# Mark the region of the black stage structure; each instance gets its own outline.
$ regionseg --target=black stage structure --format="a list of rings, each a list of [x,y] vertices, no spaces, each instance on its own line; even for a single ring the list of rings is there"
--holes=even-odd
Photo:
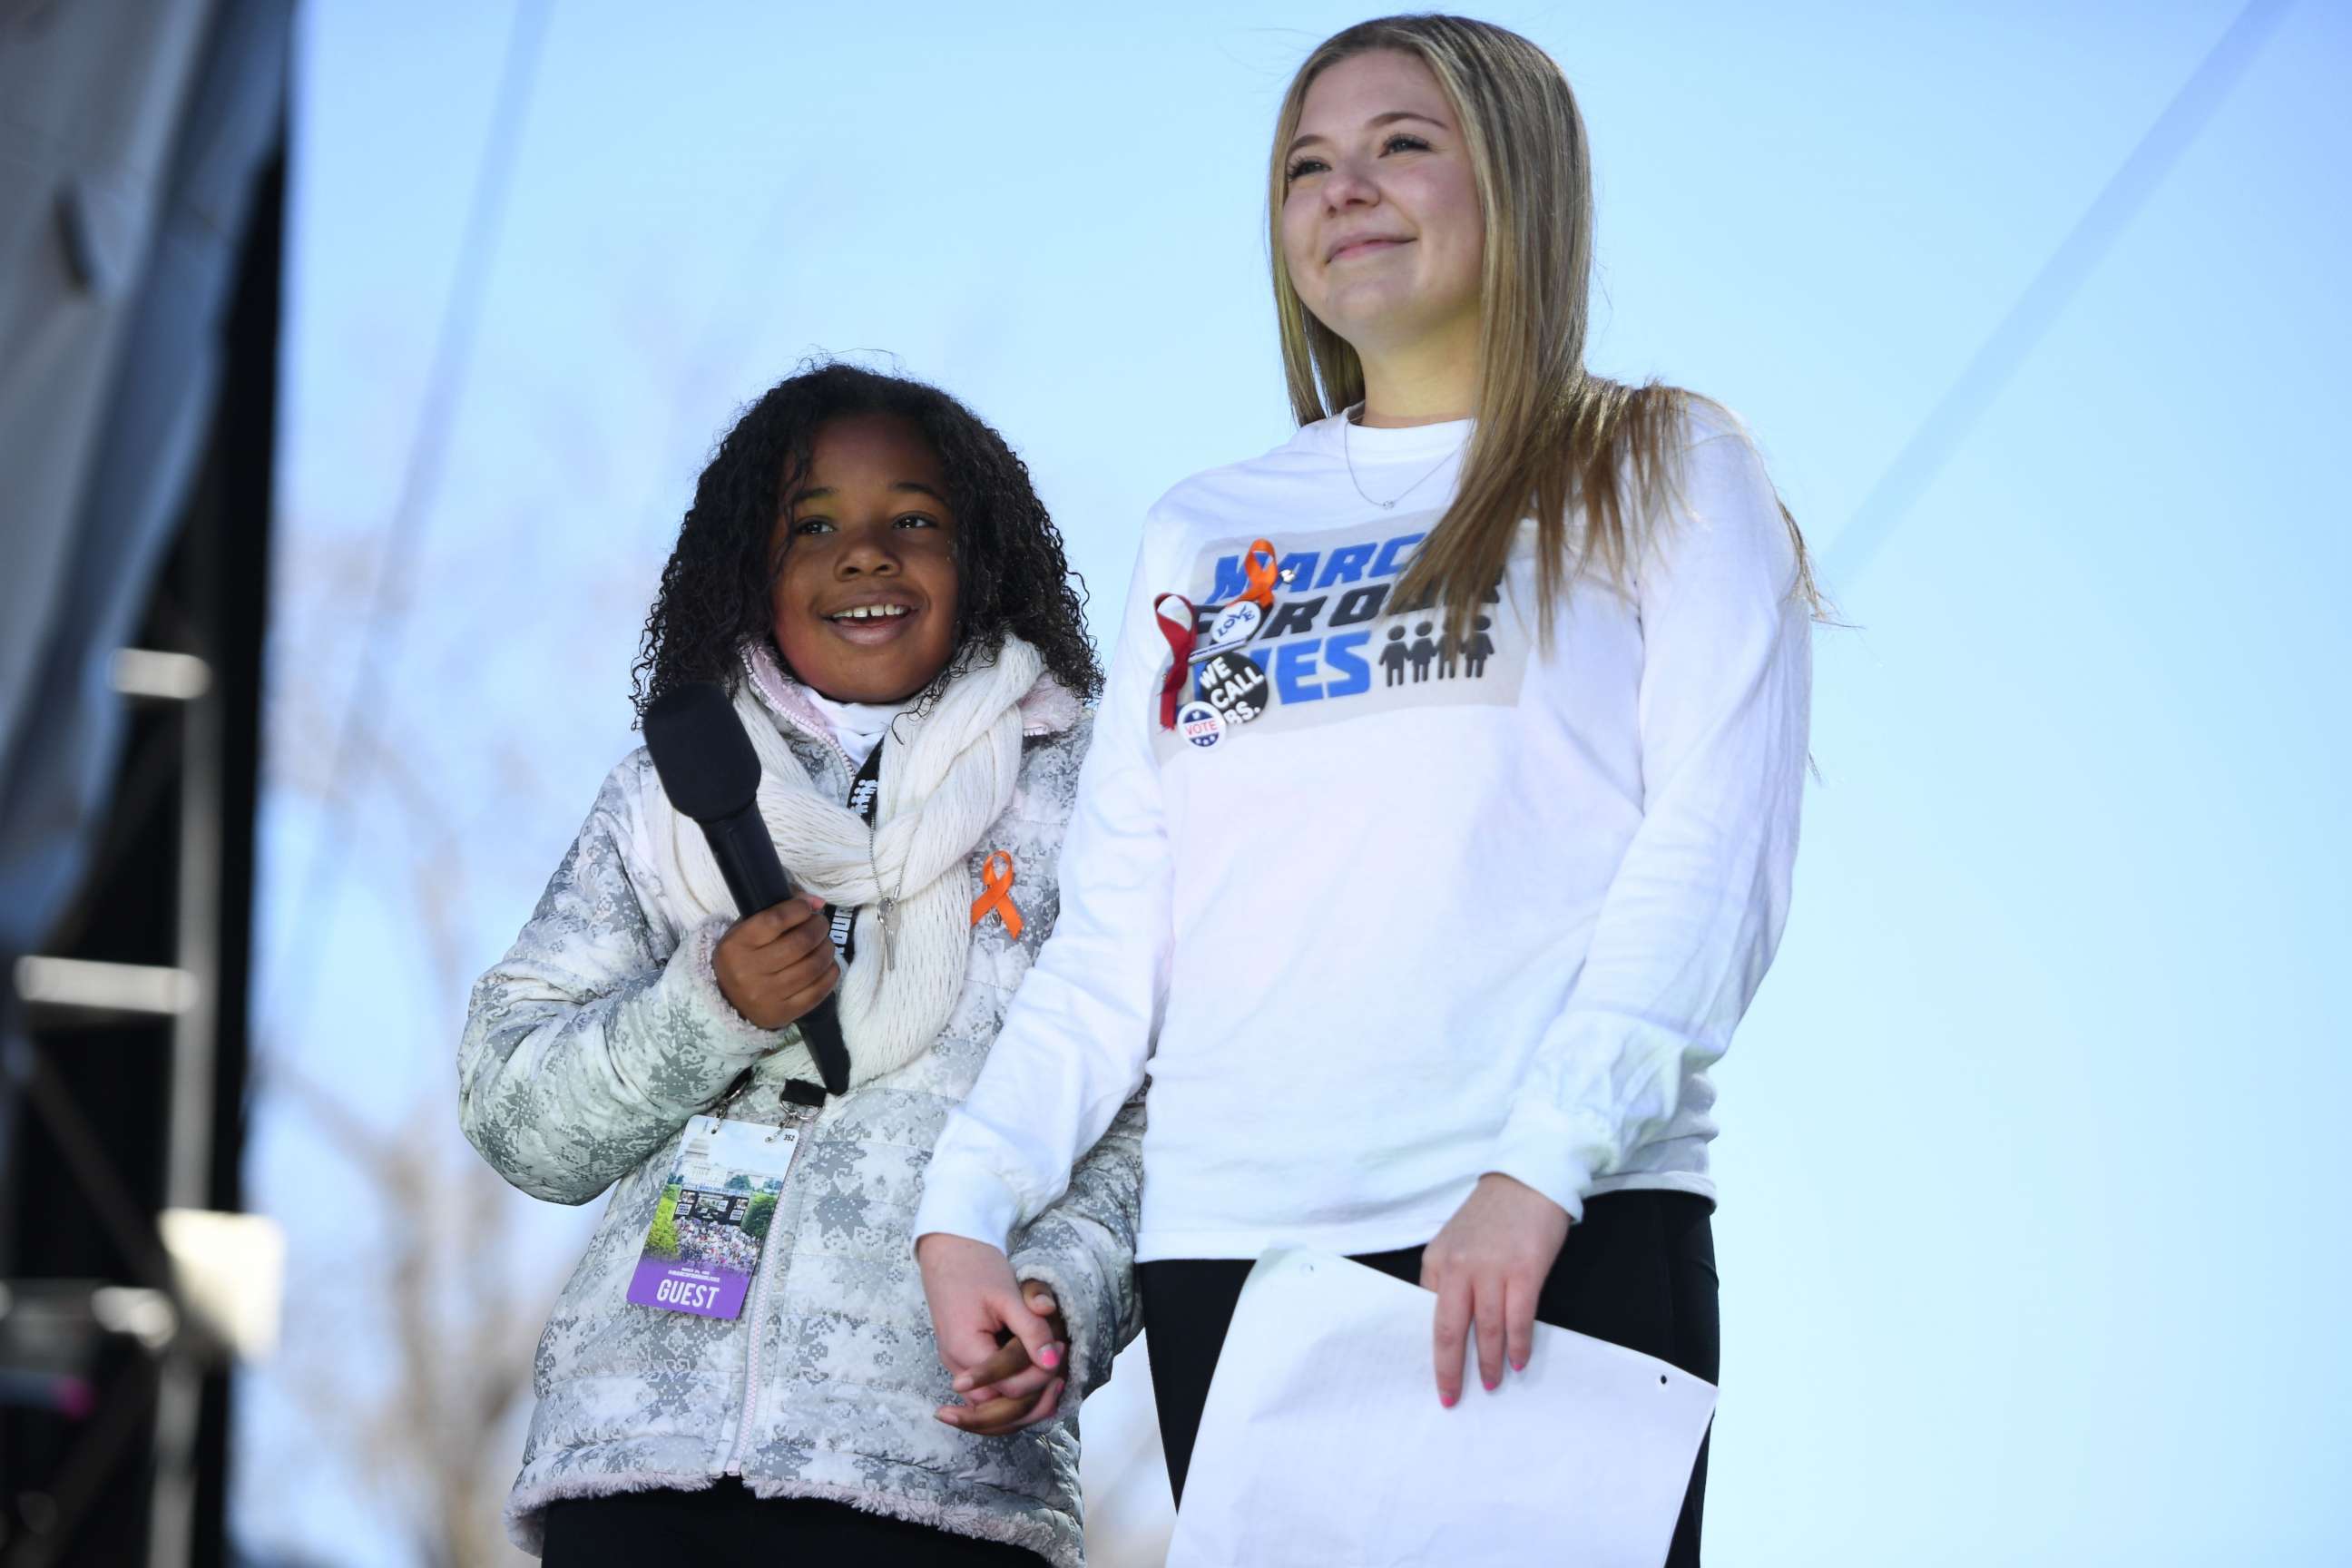
[[[26,775],[41,773],[60,689],[79,704],[117,703],[95,745],[91,810],[62,815],[73,870],[41,932],[0,956],[0,1568],[88,1563],[216,1568],[232,1559],[226,1527],[230,1396],[229,1353],[164,1245],[167,1211],[238,1211],[248,1048],[247,1019],[276,424],[285,167],[285,5],[205,6],[185,66],[163,216],[142,272],[104,416],[115,420],[149,371],[138,360],[158,321],[199,368],[184,376],[200,430],[156,521],[163,536],[122,553],[119,638],[117,647],[73,648],[73,605],[59,607],[39,691],[18,714],[0,801],[21,818]],[[84,495],[146,456],[100,431]],[[214,217],[233,222],[209,261],[171,250]],[[77,663],[105,670],[104,691],[71,678]],[[69,208],[59,202],[61,247],[75,262]],[[9,516],[8,556],[33,555]],[[0,46],[74,49],[0,34]],[[77,563],[79,583],[110,568]]]

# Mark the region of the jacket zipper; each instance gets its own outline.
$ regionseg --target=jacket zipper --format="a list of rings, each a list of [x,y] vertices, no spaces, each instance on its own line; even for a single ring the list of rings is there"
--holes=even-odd
[[[845,776],[854,781],[857,770],[850,765],[846,752],[831,733],[821,727],[813,725],[799,716],[783,710],[771,700],[762,704],[772,717],[811,740],[825,747],[842,764]]]
[[[772,1220],[768,1243],[763,1244],[744,1319],[749,1333],[741,1407],[736,1432],[721,1473],[740,1478],[743,1475],[743,1458],[755,1421],[766,1313],[774,1273],[771,1260],[782,1244]],[[814,1116],[799,1126],[780,1191],[779,1219],[782,1215],[781,1198],[791,1191],[792,1177],[808,1139],[817,1124]],[[845,773],[854,775],[845,752],[830,735],[817,734],[792,715],[777,714],[795,729],[827,746],[841,762]]]
[[[855,780],[857,771],[850,763],[845,751],[835,739],[829,734],[818,735],[795,718],[786,715],[785,721],[793,725],[795,729],[825,745],[841,763],[845,776]]]
[[[743,1456],[754,1426],[766,1309],[772,1287],[771,1247],[763,1246],[747,1311],[750,1334],[741,1408],[736,1434],[721,1473],[740,1478],[743,1475]],[[854,778],[857,771],[850,766],[846,752],[829,733],[822,733],[796,718],[770,707],[772,712],[796,730],[827,747],[841,763],[845,776]],[[814,1116],[801,1127],[782,1187],[787,1191],[805,1143],[817,1124]],[[772,1223],[771,1241],[776,1237]]]
[[[750,1334],[740,1414],[736,1433],[721,1473],[740,1477],[743,1474],[743,1454],[754,1424],[766,1313],[774,1271],[771,1266],[772,1258],[782,1243],[772,1220],[768,1243],[763,1244],[744,1321]],[[782,1218],[782,1195],[790,1192],[792,1177],[806,1142],[816,1123],[814,1117],[799,1128],[780,1190],[778,1218]]]

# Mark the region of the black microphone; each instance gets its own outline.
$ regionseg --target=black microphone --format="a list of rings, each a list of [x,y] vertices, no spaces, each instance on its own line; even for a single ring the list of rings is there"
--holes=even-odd
[[[644,715],[642,732],[663,787],[674,807],[700,826],[740,914],[747,916],[789,899],[793,891],[755,800],[761,767],[724,688],[707,681],[681,685],[651,702]],[[849,1062],[834,996],[829,994],[798,1022],[828,1092],[840,1096],[849,1088]]]

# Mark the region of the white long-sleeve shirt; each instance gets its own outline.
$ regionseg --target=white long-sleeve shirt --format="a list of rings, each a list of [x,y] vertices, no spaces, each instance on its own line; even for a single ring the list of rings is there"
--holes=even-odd
[[[1778,500],[1748,438],[1730,422],[1699,412],[1690,423],[1677,505],[1635,566],[1627,593],[1585,576],[1559,607],[1549,647],[1537,632],[1531,522],[1492,607],[1458,645],[1435,612],[1391,616],[1385,598],[1450,497],[1469,422],[1395,429],[1316,423],[1266,456],[1182,481],[1151,512],[1065,847],[1057,929],[1024,982],[981,1079],[938,1142],[915,1227],[997,1243],[1060,1193],[1071,1166],[1150,1071],[1140,1258],[1251,1257],[1279,1242],[1356,1254],[1427,1243],[1487,1171],[1511,1174],[1580,1215],[1587,1195],[1638,1186],[1714,1195],[1706,1163],[1715,1096],[1707,1077],[1764,974],[1786,918],[1807,746],[1811,623]],[[1173,592],[1209,616],[1250,588],[1251,544],[1267,540],[1284,574],[1246,651],[1268,676],[1259,714],[1202,746],[1160,724],[1171,647],[1154,602]],[[1188,679],[1182,698],[1220,695]]]

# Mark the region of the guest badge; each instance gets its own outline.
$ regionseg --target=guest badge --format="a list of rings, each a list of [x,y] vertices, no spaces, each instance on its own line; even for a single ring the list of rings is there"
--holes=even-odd
[[[688,1121],[677,1163],[662,1194],[625,1300],[635,1304],[724,1320],[739,1316],[770,1229],[800,1131],[702,1115]]]

